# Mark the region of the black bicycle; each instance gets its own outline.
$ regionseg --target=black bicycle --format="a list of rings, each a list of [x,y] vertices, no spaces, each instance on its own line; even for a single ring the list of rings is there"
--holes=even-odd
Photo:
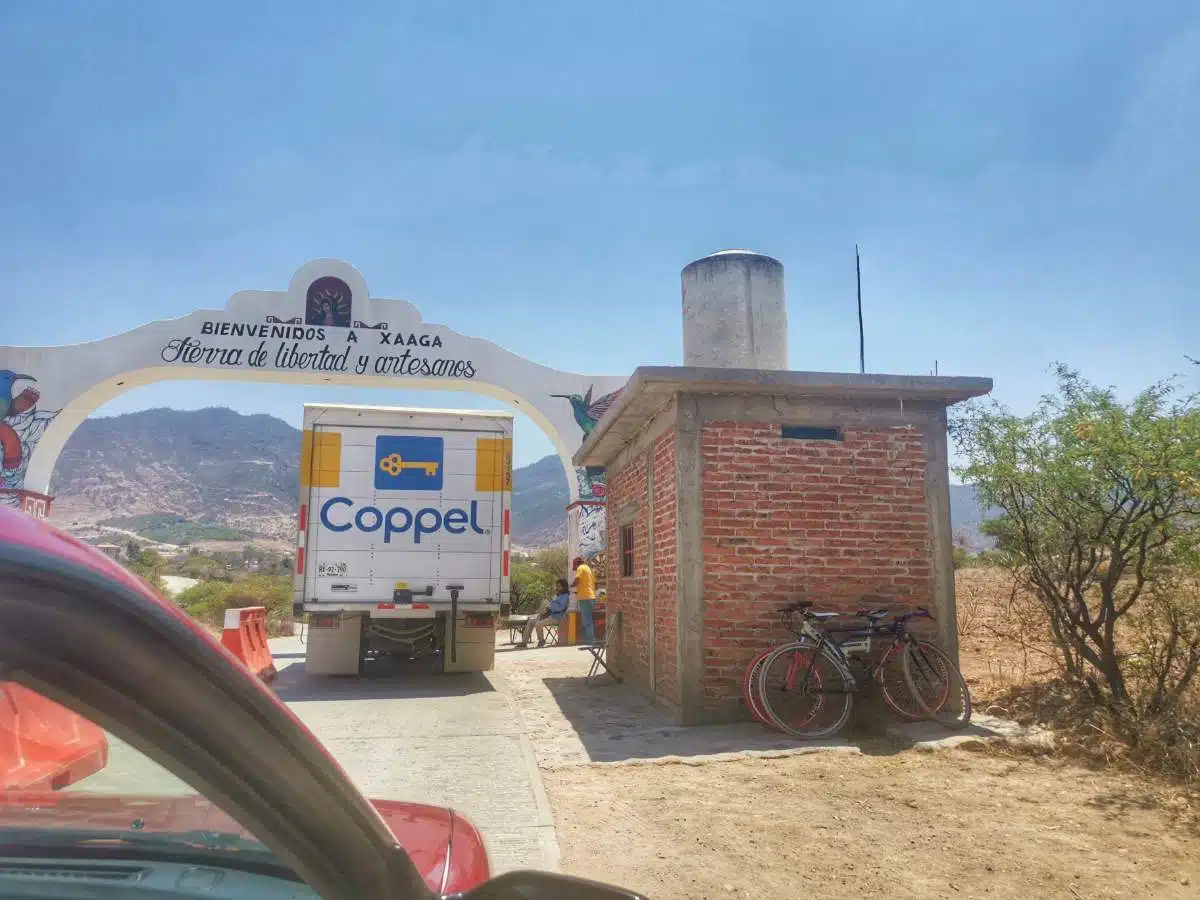
[[[793,736],[809,739],[828,737],[842,729],[849,717],[854,696],[863,686],[853,673],[849,657],[870,654],[876,640],[892,639],[876,662],[867,664],[867,680],[875,680],[887,705],[902,718],[910,721],[933,720],[953,730],[965,728],[971,718],[971,701],[965,680],[947,654],[934,644],[909,632],[909,622],[918,618],[934,619],[924,607],[882,621],[891,614],[887,609],[861,610],[855,615],[868,623],[833,629],[830,622],[844,614],[836,612],[813,612],[809,601],[789,605],[782,611],[800,618],[796,640],[775,649],[758,663],[758,698],[763,712],[773,726]]]

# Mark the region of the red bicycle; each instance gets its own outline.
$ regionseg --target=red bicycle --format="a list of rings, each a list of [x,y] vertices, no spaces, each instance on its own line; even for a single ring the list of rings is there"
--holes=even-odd
[[[882,622],[890,614],[887,609],[861,610],[854,615],[868,624],[839,629],[828,628],[826,623],[842,614],[834,612],[813,612],[809,601],[789,605],[783,612],[800,615],[800,626],[792,628],[798,640],[758,655],[748,667],[743,685],[744,697],[753,714],[768,727],[807,739],[823,738],[839,731],[849,718],[853,694],[862,688],[851,670],[850,657],[869,654],[875,640],[891,637],[891,641],[875,663],[867,665],[867,681],[875,681],[885,702],[901,718],[910,721],[930,719],[957,731],[970,722],[971,702],[965,679],[947,655],[934,644],[909,633],[908,624],[914,618],[934,618],[924,607]]]

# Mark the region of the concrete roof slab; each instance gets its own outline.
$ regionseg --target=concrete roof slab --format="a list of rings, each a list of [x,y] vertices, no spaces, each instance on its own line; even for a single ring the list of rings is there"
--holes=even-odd
[[[573,458],[576,466],[604,466],[673,396],[683,393],[714,395],[763,395],[847,402],[896,399],[948,406],[989,393],[993,387],[992,379],[978,377],[894,375],[768,370],[652,366],[639,367]]]

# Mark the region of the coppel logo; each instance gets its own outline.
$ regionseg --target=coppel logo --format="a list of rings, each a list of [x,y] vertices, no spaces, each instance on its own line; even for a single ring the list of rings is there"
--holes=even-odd
[[[354,529],[367,533],[383,530],[383,543],[390,543],[393,535],[412,533],[414,544],[419,544],[423,536],[444,531],[453,535],[462,535],[469,529],[480,535],[490,533],[478,524],[478,501],[472,500],[468,509],[457,507],[442,511],[431,506],[414,511],[399,505],[383,511],[374,506],[361,506],[351,515],[355,502],[347,497],[332,497],[321,506],[319,517],[322,526],[334,532],[344,532]],[[335,509],[342,506],[348,508],[344,510]]]
[[[374,477],[374,486],[377,491],[441,491],[443,487],[444,471],[444,442],[442,437],[407,435],[384,435],[376,438]]]

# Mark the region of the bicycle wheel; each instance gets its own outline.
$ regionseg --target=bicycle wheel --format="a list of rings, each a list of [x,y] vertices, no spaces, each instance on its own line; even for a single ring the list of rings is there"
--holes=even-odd
[[[937,645],[924,641],[912,641],[901,657],[906,682],[915,699],[929,718],[952,730],[960,730],[969,724],[972,711],[969,690],[964,678],[948,656]]]
[[[778,732],[778,727],[769,717],[763,709],[759,697],[759,676],[763,664],[774,650],[770,649],[762,652],[755,657],[747,667],[743,682],[743,695],[744,701],[756,719],[765,726]]]
[[[904,672],[903,657],[908,650],[908,643],[898,642],[890,646],[874,672],[882,697],[890,709],[901,719],[912,722],[928,720],[929,716],[910,687]]]
[[[759,699],[765,712],[779,729],[793,736],[805,739],[819,739],[835,733],[843,727],[849,717],[852,699],[842,667],[826,647],[816,654],[817,645],[811,641],[799,641],[776,649],[764,660],[759,677]]]

